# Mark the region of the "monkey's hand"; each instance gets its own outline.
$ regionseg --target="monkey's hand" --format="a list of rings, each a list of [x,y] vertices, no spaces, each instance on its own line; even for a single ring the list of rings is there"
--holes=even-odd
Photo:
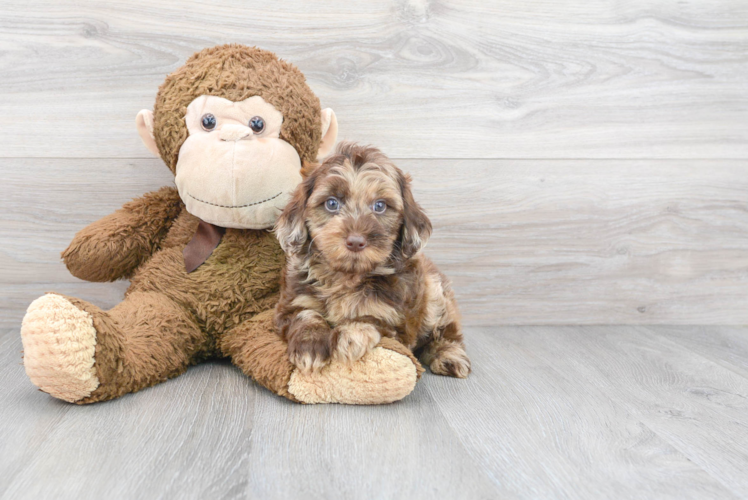
[[[119,210],[89,225],[77,233],[67,249],[62,253],[62,257],[71,274],[81,279],[98,282],[113,281],[123,278],[129,278],[136,268],[149,258],[159,246],[172,224],[183,208],[177,189],[170,187],[165,187],[127,203]]]

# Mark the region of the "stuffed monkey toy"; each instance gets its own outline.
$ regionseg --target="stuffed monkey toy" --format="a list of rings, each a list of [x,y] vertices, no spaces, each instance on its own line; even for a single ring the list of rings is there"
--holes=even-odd
[[[123,301],[107,312],[81,299],[49,293],[31,303],[21,329],[26,374],[37,387],[56,398],[80,404],[107,400],[163,382],[184,372],[188,366],[208,359],[227,357],[246,374],[270,390],[295,402],[375,404],[397,401],[411,392],[422,369],[409,350],[393,339],[385,339],[362,359],[352,364],[335,363],[316,373],[302,374],[289,361],[285,344],[276,333],[273,318],[285,257],[271,229],[303,174],[334,147],[338,123],[331,109],[323,110],[298,68],[263,50],[234,44],[206,49],[193,55],[184,66],[168,76],[158,92],[153,112],[142,110],[136,120],[139,133],[149,150],[162,158],[175,177],[176,188],[168,186],[125,204],[121,209],[81,230],[61,256],[73,276],[90,281],[131,280]]]

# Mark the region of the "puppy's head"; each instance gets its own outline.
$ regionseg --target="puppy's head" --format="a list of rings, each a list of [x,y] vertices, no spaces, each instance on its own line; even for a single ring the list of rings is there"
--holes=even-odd
[[[291,255],[308,254],[318,249],[329,266],[338,271],[353,273],[366,273],[389,260],[400,261],[411,258],[426,244],[431,232],[431,223],[411,194],[410,177],[397,168],[379,149],[341,142],[332,156],[327,159],[300,184],[276,225],[276,234],[284,250]]]

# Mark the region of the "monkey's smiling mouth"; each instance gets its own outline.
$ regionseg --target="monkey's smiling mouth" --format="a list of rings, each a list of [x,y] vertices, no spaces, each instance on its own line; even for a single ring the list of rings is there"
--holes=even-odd
[[[243,205],[231,206],[227,205],[223,205],[210,202],[200,199],[194,196],[188,192],[188,196],[193,199],[197,201],[205,204],[222,208],[244,208],[261,204],[265,203],[274,199],[280,196],[283,192],[280,192],[273,196],[264,200],[259,201]]]

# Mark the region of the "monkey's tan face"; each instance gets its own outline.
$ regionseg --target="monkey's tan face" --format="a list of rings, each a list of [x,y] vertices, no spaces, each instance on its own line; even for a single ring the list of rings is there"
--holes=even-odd
[[[301,179],[301,160],[295,149],[287,142],[279,138],[283,115],[258,95],[239,102],[233,102],[223,98],[203,95],[197,98],[188,106],[185,120],[189,135],[180,149],[175,182],[188,212],[207,222],[223,227],[255,229],[269,228],[273,225]]]

